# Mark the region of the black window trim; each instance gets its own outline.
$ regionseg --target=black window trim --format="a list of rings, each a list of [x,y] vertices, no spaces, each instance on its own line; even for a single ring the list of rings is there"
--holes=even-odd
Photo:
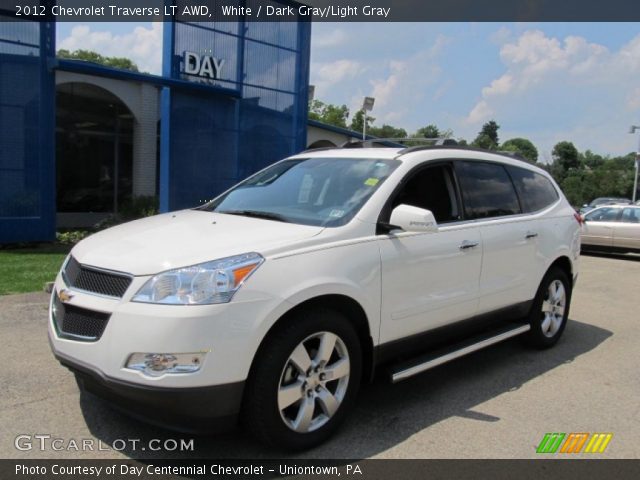
[[[376,235],[388,235],[389,231],[381,227],[389,222],[391,213],[390,206],[400,190],[412,176],[425,168],[441,165],[448,165],[451,170],[456,196],[456,200],[460,209],[460,220],[438,224],[439,228],[446,228],[468,224],[476,224],[486,222],[492,222],[536,215],[555,206],[561,201],[562,197],[555,184],[547,176],[543,175],[551,184],[557,195],[556,201],[540,210],[524,213],[521,200],[507,166],[512,166],[533,172],[542,175],[534,170],[500,161],[475,158],[467,158],[451,157],[453,158],[428,159],[411,168],[398,183],[383,206],[378,216]],[[520,208],[520,213],[494,217],[470,219],[466,215],[466,210],[461,191],[457,165],[462,162],[479,162],[495,164],[502,166],[506,172],[514,189]]]

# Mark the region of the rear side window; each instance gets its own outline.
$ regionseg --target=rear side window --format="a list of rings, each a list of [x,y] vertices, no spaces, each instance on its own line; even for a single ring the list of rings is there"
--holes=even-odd
[[[459,161],[456,168],[461,187],[465,209],[466,217],[470,219],[497,217],[521,213],[519,202],[512,182],[505,168],[499,164],[481,162]]]
[[[588,213],[584,216],[585,221],[597,222],[616,221],[621,210],[614,208],[610,208],[602,207],[604,208],[599,208]]]
[[[627,223],[640,223],[640,208],[624,208],[622,214],[621,221]]]
[[[559,198],[556,190],[549,179],[542,175],[526,169],[512,166],[505,166],[511,176],[525,213],[535,212],[543,209],[555,203]]]

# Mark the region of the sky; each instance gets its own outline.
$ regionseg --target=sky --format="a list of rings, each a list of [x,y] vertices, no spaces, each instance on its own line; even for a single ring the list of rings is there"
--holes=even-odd
[[[569,140],[580,150],[612,155],[624,154],[636,149],[638,138],[628,134],[629,125],[640,123],[640,23],[562,23],[313,23],[310,83],[316,86],[315,98],[330,103],[347,105],[352,113],[361,107],[363,96],[373,96],[376,100],[372,116],[376,118],[375,125],[390,124],[411,132],[430,123],[453,131],[453,137],[473,140],[485,121],[494,120],[501,126],[499,133],[501,142],[516,137],[527,137],[538,147],[541,161],[550,161],[552,148],[558,141]],[[58,48],[95,50],[103,54],[129,57],[144,71],[159,73],[161,68],[162,25],[157,23],[79,24],[59,22],[57,36]]]

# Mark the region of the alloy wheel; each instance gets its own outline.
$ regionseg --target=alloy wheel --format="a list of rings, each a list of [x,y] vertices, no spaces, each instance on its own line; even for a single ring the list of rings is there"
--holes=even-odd
[[[543,318],[541,323],[542,333],[547,337],[553,337],[560,329],[564,319],[567,297],[565,288],[562,282],[556,279],[550,283],[542,304],[542,314]]]
[[[334,333],[323,331],[311,335],[298,344],[289,357],[283,369],[278,387],[277,400],[281,418],[290,429],[299,433],[307,433],[318,429],[327,423],[337,411],[345,397],[348,387],[351,368],[348,351],[342,339]]]

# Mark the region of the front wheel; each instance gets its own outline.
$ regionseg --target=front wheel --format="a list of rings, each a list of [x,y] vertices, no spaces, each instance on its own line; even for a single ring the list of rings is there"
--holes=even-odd
[[[244,423],[257,438],[266,443],[292,450],[308,449],[326,440],[337,428],[354,402],[360,382],[362,365],[361,348],[358,336],[347,318],[338,312],[326,310],[304,312],[290,319],[286,326],[269,337],[255,359],[245,395],[244,410]]]
[[[544,277],[540,285],[529,316],[530,330],[525,337],[528,344],[537,348],[549,348],[557,342],[565,329],[568,317],[572,291],[571,284],[564,271],[556,267],[552,267]]]

